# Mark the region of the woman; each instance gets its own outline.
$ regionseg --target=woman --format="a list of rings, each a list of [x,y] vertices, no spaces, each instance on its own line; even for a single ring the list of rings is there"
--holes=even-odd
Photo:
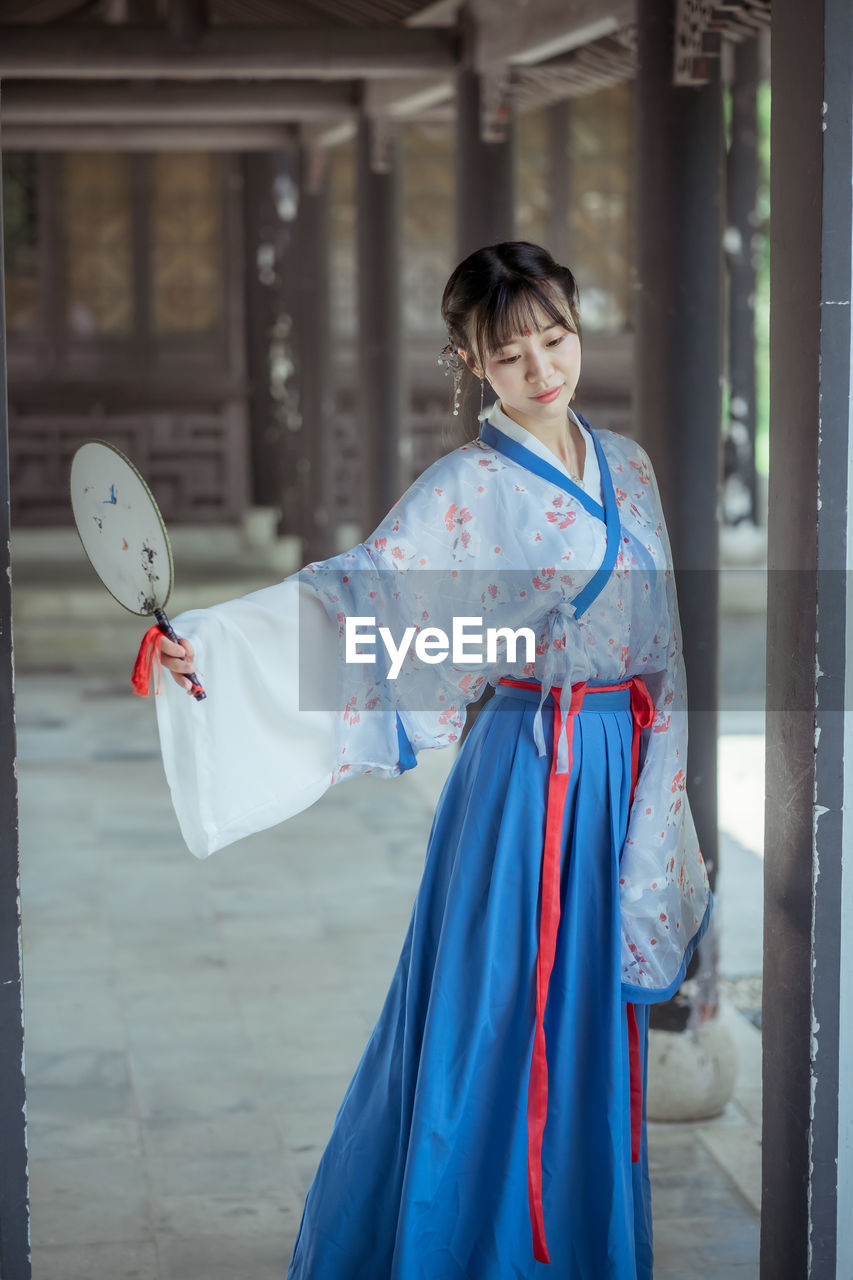
[[[211,697],[201,705],[172,691],[158,702],[164,759],[186,842],[199,856],[296,812],[345,776],[371,771],[393,777],[414,764],[417,750],[457,740],[467,704],[490,682],[496,687],[459,752],[437,807],[410,926],[384,1008],[344,1099],[308,1197],[288,1276],[292,1280],[499,1280],[552,1274],[564,1280],[650,1280],[652,1239],[644,1112],[648,1004],[672,996],[709,918],[711,898],[686,794],[686,687],[669,545],[651,464],[636,442],[591,427],[570,408],[582,364],[577,292],[573,275],[537,246],[515,241],[482,249],[462,262],[448,281],[442,304],[451,368],[490,383],[498,398],[475,439],[439,460],[418,479],[366,543],[264,591],[178,620],[184,647],[162,642],[163,660],[181,686],[195,661]],[[495,637],[476,660],[476,621]],[[470,643],[453,649],[454,626]]]

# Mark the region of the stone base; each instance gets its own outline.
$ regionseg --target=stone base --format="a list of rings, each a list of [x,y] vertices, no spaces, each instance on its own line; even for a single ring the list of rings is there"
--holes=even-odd
[[[276,540],[281,513],[279,507],[255,506],[246,509],[243,514],[241,528],[244,545],[252,551],[266,551]]]
[[[738,1068],[737,1052],[730,1030],[718,1019],[711,1019],[698,1028],[675,1032],[652,1029],[648,1036],[647,1119],[655,1121],[694,1121],[706,1119],[719,1115],[733,1096]]]

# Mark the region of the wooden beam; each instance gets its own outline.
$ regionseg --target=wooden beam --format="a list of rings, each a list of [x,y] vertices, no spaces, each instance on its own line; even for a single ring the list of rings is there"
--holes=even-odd
[[[52,23],[68,18],[69,0],[0,0],[0,23],[12,23],[23,19],[32,24]]]
[[[111,127],[107,125],[48,126],[12,124],[2,129],[3,151],[182,151],[186,150],[233,151],[253,151],[275,149],[293,139],[295,126],[287,124],[247,124],[233,126],[206,124],[176,126],[161,124]]]
[[[367,83],[364,87],[364,106],[368,113],[394,119],[423,118],[436,108],[452,103],[455,91],[453,77],[443,77],[420,81],[387,79]]]
[[[430,125],[438,125],[449,128],[455,126],[457,118],[456,108],[452,100],[448,98],[447,102],[406,114],[392,104],[384,111],[376,113],[372,118],[388,125],[411,123]],[[353,140],[357,135],[357,121],[347,119],[338,124],[316,129],[311,136],[312,146],[325,150],[340,146]]]
[[[404,20],[407,26],[416,27],[424,27],[452,26],[456,24],[459,10],[464,0],[434,0]]]
[[[51,28],[4,25],[0,42],[0,76],[9,79],[140,79],[163,78],[193,80],[249,77],[264,79],[332,80],[383,77],[418,77],[453,71],[456,61],[456,34],[446,29],[394,27],[288,28],[284,27],[220,28],[204,31],[190,51],[180,46],[166,29],[72,25]]]
[[[334,120],[354,116],[357,104],[357,88],[352,82],[291,81],[242,85],[234,82],[194,84],[170,83],[157,86],[145,83],[14,81],[4,84],[1,107],[3,127],[18,125],[92,124],[123,125],[218,123],[229,125]]]

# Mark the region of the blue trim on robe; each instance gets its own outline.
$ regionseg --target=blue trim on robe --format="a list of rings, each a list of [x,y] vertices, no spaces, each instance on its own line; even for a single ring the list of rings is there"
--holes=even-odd
[[[480,438],[485,443],[527,470],[556,485],[575,498],[594,516],[605,522],[605,509],[583,489],[557,468],[553,466],[525,446],[508,436],[487,419],[481,426]],[[599,443],[591,431],[600,467],[602,463],[602,455]]]
[[[416,766],[418,762],[415,752],[405,731],[399,713],[396,717],[400,774]]]
[[[575,616],[579,617],[593,602],[603,589],[615,566],[619,551],[622,534],[619,516],[611,474],[601,445],[597,437],[585,421],[581,419],[590,432],[598,459],[605,506],[606,530],[606,549],[602,564],[587,584],[573,600]]]
[[[677,975],[667,987],[662,989],[652,989],[636,987],[628,983],[622,982],[622,999],[632,1003],[646,1005],[665,1002],[674,996],[684,981],[687,968],[697,946],[707,931],[711,919],[714,903],[714,895],[709,890],[709,899],[705,914],[698,930],[686,947],[683,959]]]
[[[588,512],[606,524],[606,548],[602,563],[586,585],[572,601],[575,617],[581,616],[591,605],[603,589],[615,566],[621,541],[621,527],[612,479],[606,457],[596,434],[583,417],[577,416],[590,433],[599,465],[604,502],[604,507],[589,496],[583,488],[525,446],[512,439],[488,420],[483,422],[479,437],[488,445],[515,463],[563,489],[583,505]]]

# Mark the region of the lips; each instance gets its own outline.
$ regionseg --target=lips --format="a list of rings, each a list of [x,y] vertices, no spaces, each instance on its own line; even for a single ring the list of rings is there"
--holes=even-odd
[[[531,398],[540,403],[551,403],[557,398],[563,389],[563,384]]]

